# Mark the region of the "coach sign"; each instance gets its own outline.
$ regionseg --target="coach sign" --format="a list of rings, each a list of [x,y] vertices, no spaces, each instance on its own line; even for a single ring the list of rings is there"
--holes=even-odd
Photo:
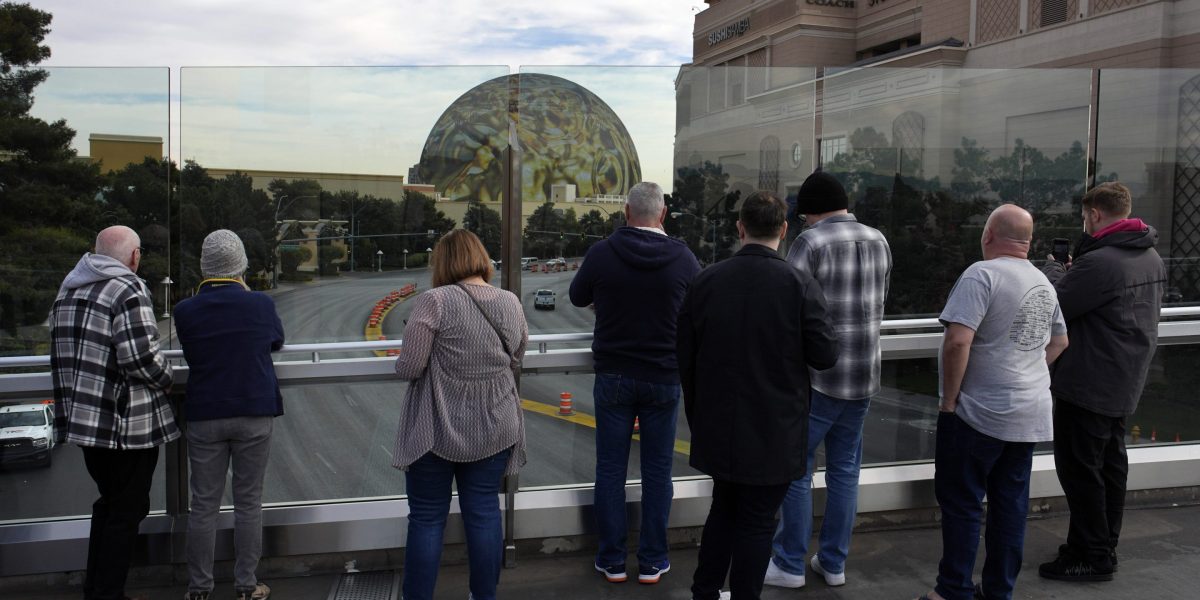
[[[746,32],[750,27],[750,19],[747,17],[732,23],[731,23],[712,32],[708,35],[708,44],[710,47],[729,39],[740,36]]]
[[[839,8],[855,8],[856,4],[855,0],[807,0],[807,4],[821,6]],[[877,2],[882,0],[871,0],[871,5],[873,5]]]

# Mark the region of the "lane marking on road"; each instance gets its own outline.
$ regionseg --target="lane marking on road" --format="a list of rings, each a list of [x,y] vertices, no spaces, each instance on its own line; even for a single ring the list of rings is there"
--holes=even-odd
[[[388,454],[389,458],[394,458],[394,456],[392,452],[385,446],[381,444],[380,446],[383,451]]]
[[[596,421],[594,416],[577,411],[572,415],[568,416],[560,415],[557,407],[547,404],[527,399],[521,399],[521,405],[523,410],[566,421],[594,429],[596,428]],[[674,452],[685,456],[690,456],[691,445],[689,441],[677,439],[674,442]],[[634,434],[631,439],[640,441],[640,435]]]

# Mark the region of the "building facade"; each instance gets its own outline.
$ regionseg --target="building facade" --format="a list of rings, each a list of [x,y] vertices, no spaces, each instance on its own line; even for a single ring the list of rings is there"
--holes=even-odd
[[[694,18],[693,63],[682,68],[677,79],[675,172],[693,169],[727,178],[728,191],[743,196],[756,189],[768,189],[788,198],[816,168],[839,174],[850,190],[852,206],[890,233],[978,226],[987,207],[1001,201],[1021,204],[1065,237],[1078,237],[1078,196],[1095,181],[1119,178],[1135,192],[1135,214],[1159,228],[1161,253],[1170,259],[1175,298],[1200,299],[1200,0],[714,0]],[[962,252],[972,253],[970,236],[964,234]]]

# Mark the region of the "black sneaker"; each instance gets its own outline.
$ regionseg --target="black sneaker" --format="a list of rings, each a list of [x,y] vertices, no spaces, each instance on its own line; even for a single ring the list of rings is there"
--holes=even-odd
[[[1083,560],[1061,555],[1053,561],[1041,564],[1038,571],[1041,577],[1055,580],[1075,582],[1100,582],[1113,580],[1113,569],[1101,570]]]
[[[1109,556],[1112,567],[1112,571],[1115,573],[1119,570],[1118,565],[1118,556],[1114,547],[1110,552]],[[1066,544],[1061,544],[1058,549],[1058,557],[1073,556],[1069,546]]]

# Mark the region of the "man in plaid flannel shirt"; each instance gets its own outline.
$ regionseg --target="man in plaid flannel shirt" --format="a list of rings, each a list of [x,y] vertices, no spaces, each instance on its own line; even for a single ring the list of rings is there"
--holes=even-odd
[[[158,447],[180,436],[166,396],[172,382],[171,372],[158,348],[158,331],[148,290],[136,274],[141,258],[140,238],[132,229],[116,225],[98,233],[94,253],[85,254],[64,280],[50,313],[51,363],[55,401],[55,424],[58,440],[81,445],[86,467],[101,495],[93,505],[84,592],[85,600],[126,599],[124,587],[139,524],[149,512],[149,491],[158,456]]]
[[[848,211],[848,197],[843,187],[832,175],[818,171],[807,178],[797,194],[796,211],[806,217],[809,228],[794,240],[786,258],[796,268],[813,276],[821,285],[841,350],[837,363],[832,369],[811,372],[811,394],[808,439],[808,469],[805,477],[792,483],[782,506],[781,521],[773,545],[774,555],[763,582],[769,585],[797,588],[805,584],[806,557],[812,526],[811,480],[815,465],[815,450],[820,443],[825,444],[827,498],[817,554],[813,555],[808,567],[832,586],[845,584],[845,564],[856,513],[858,477],[862,456],[862,431],[871,396],[879,392],[881,360],[879,335],[893,262],[888,242],[878,230],[860,223]]]

